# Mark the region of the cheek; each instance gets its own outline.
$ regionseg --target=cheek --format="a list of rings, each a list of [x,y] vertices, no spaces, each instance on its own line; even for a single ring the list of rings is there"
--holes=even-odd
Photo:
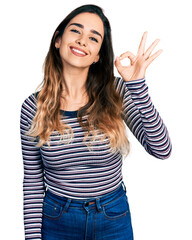
[[[66,57],[66,52],[67,54],[66,47],[65,45],[61,45],[59,50],[61,58],[62,57]]]
[[[60,55],[64,57],[65,55],[66,57],[66,53],[68,55],[69,48],[68,47],[68,43],[67,39],[63,39],[63,40],[60,47]]]
[[[94,46],[91,51],[93,52],[91,53],[95,56],[97,56],[99,54],[100,50],[100,45],[98,46]]]

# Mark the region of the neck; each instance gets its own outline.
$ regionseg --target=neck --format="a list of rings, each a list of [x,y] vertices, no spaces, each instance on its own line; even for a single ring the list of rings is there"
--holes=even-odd
[[[67,97],[70,99],[77,99],[81,98],[84,93],[85,95],[86,90],[85,86],[88,74],[88,72],[89,68],[79,68],[70,66],[64,66],[64,70],[63,74],[64,78],[64,87],[65,97]]]

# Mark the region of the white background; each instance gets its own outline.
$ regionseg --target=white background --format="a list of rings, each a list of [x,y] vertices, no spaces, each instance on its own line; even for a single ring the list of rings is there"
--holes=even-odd
[[[192,41],[191,26],[192,18],[190,1],[164,0],[159,1],[151,0],[139,0],[129,1],[125,0],[111,1],[98,0],[94,1],[73,0],[67,1],[54,0],[12,1],[7,0],[0,4],[0,28],[1,32],[0,43],[0,79],[1,90],[0,95],[1,125],[1,170],[0,174],[1,194],[0,198],[1,208],[1,235],[5,239],[24,239],[23,222],[23,195],[22,191],[23,167],[21,152],[19,128],[20,109],[22,103],[36,88],[43,78],[42,65],[48,50],[52,35],[57,26],[71,10],[83,4],[93,3],[102,7],[111,24],[115,57],[128,50],[136,53],[143,32],[148,31],[147,48],[157,37],[161,40],[156,49],[164,49],[163,53],[148,67],[146,78],[152,100],[168,128],[172,140],[173,150],[171,157],[166,160],[158,160],[148,154],[130,132],[129,137],[131,144],[131,152],[128,158],[124,161],[123,174],[131,211],[135,240],[192,240],[192,197],[191,190],[192,186],[191,143],[192,132],[191,127],[191,97]]]

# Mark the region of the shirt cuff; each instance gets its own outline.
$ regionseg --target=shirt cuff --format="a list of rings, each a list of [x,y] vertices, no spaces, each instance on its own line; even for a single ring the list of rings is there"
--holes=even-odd
[[[145,82],[145,77],[143,78],[129,81],[125,81],[123,78],[123,80],[126,84],[127,85],[129,86],[134,85],[140,84]]]

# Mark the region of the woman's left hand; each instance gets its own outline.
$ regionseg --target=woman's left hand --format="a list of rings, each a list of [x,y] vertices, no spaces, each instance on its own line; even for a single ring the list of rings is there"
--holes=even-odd
[[[158,39],[157,38],[145,52],[145,45],[147,36],[147,32],[144,32],[139,46],[138,51],[136,56],[132,53],[128,51],[128,52],[121,54],[119,58],[118,56],[115,61],[115,65],[119,73],[125,81],[129,81],[139,79],[141,79],[145,77],[145,73],[147,68],[155,58],[157,58],[162,52],[162,50],[159,50],[152,55],[151,54],[155,47],[158,43],[160,40]],[[126,66],[123,66],[120,61],[128,57],[130,60],[130,65]]]

